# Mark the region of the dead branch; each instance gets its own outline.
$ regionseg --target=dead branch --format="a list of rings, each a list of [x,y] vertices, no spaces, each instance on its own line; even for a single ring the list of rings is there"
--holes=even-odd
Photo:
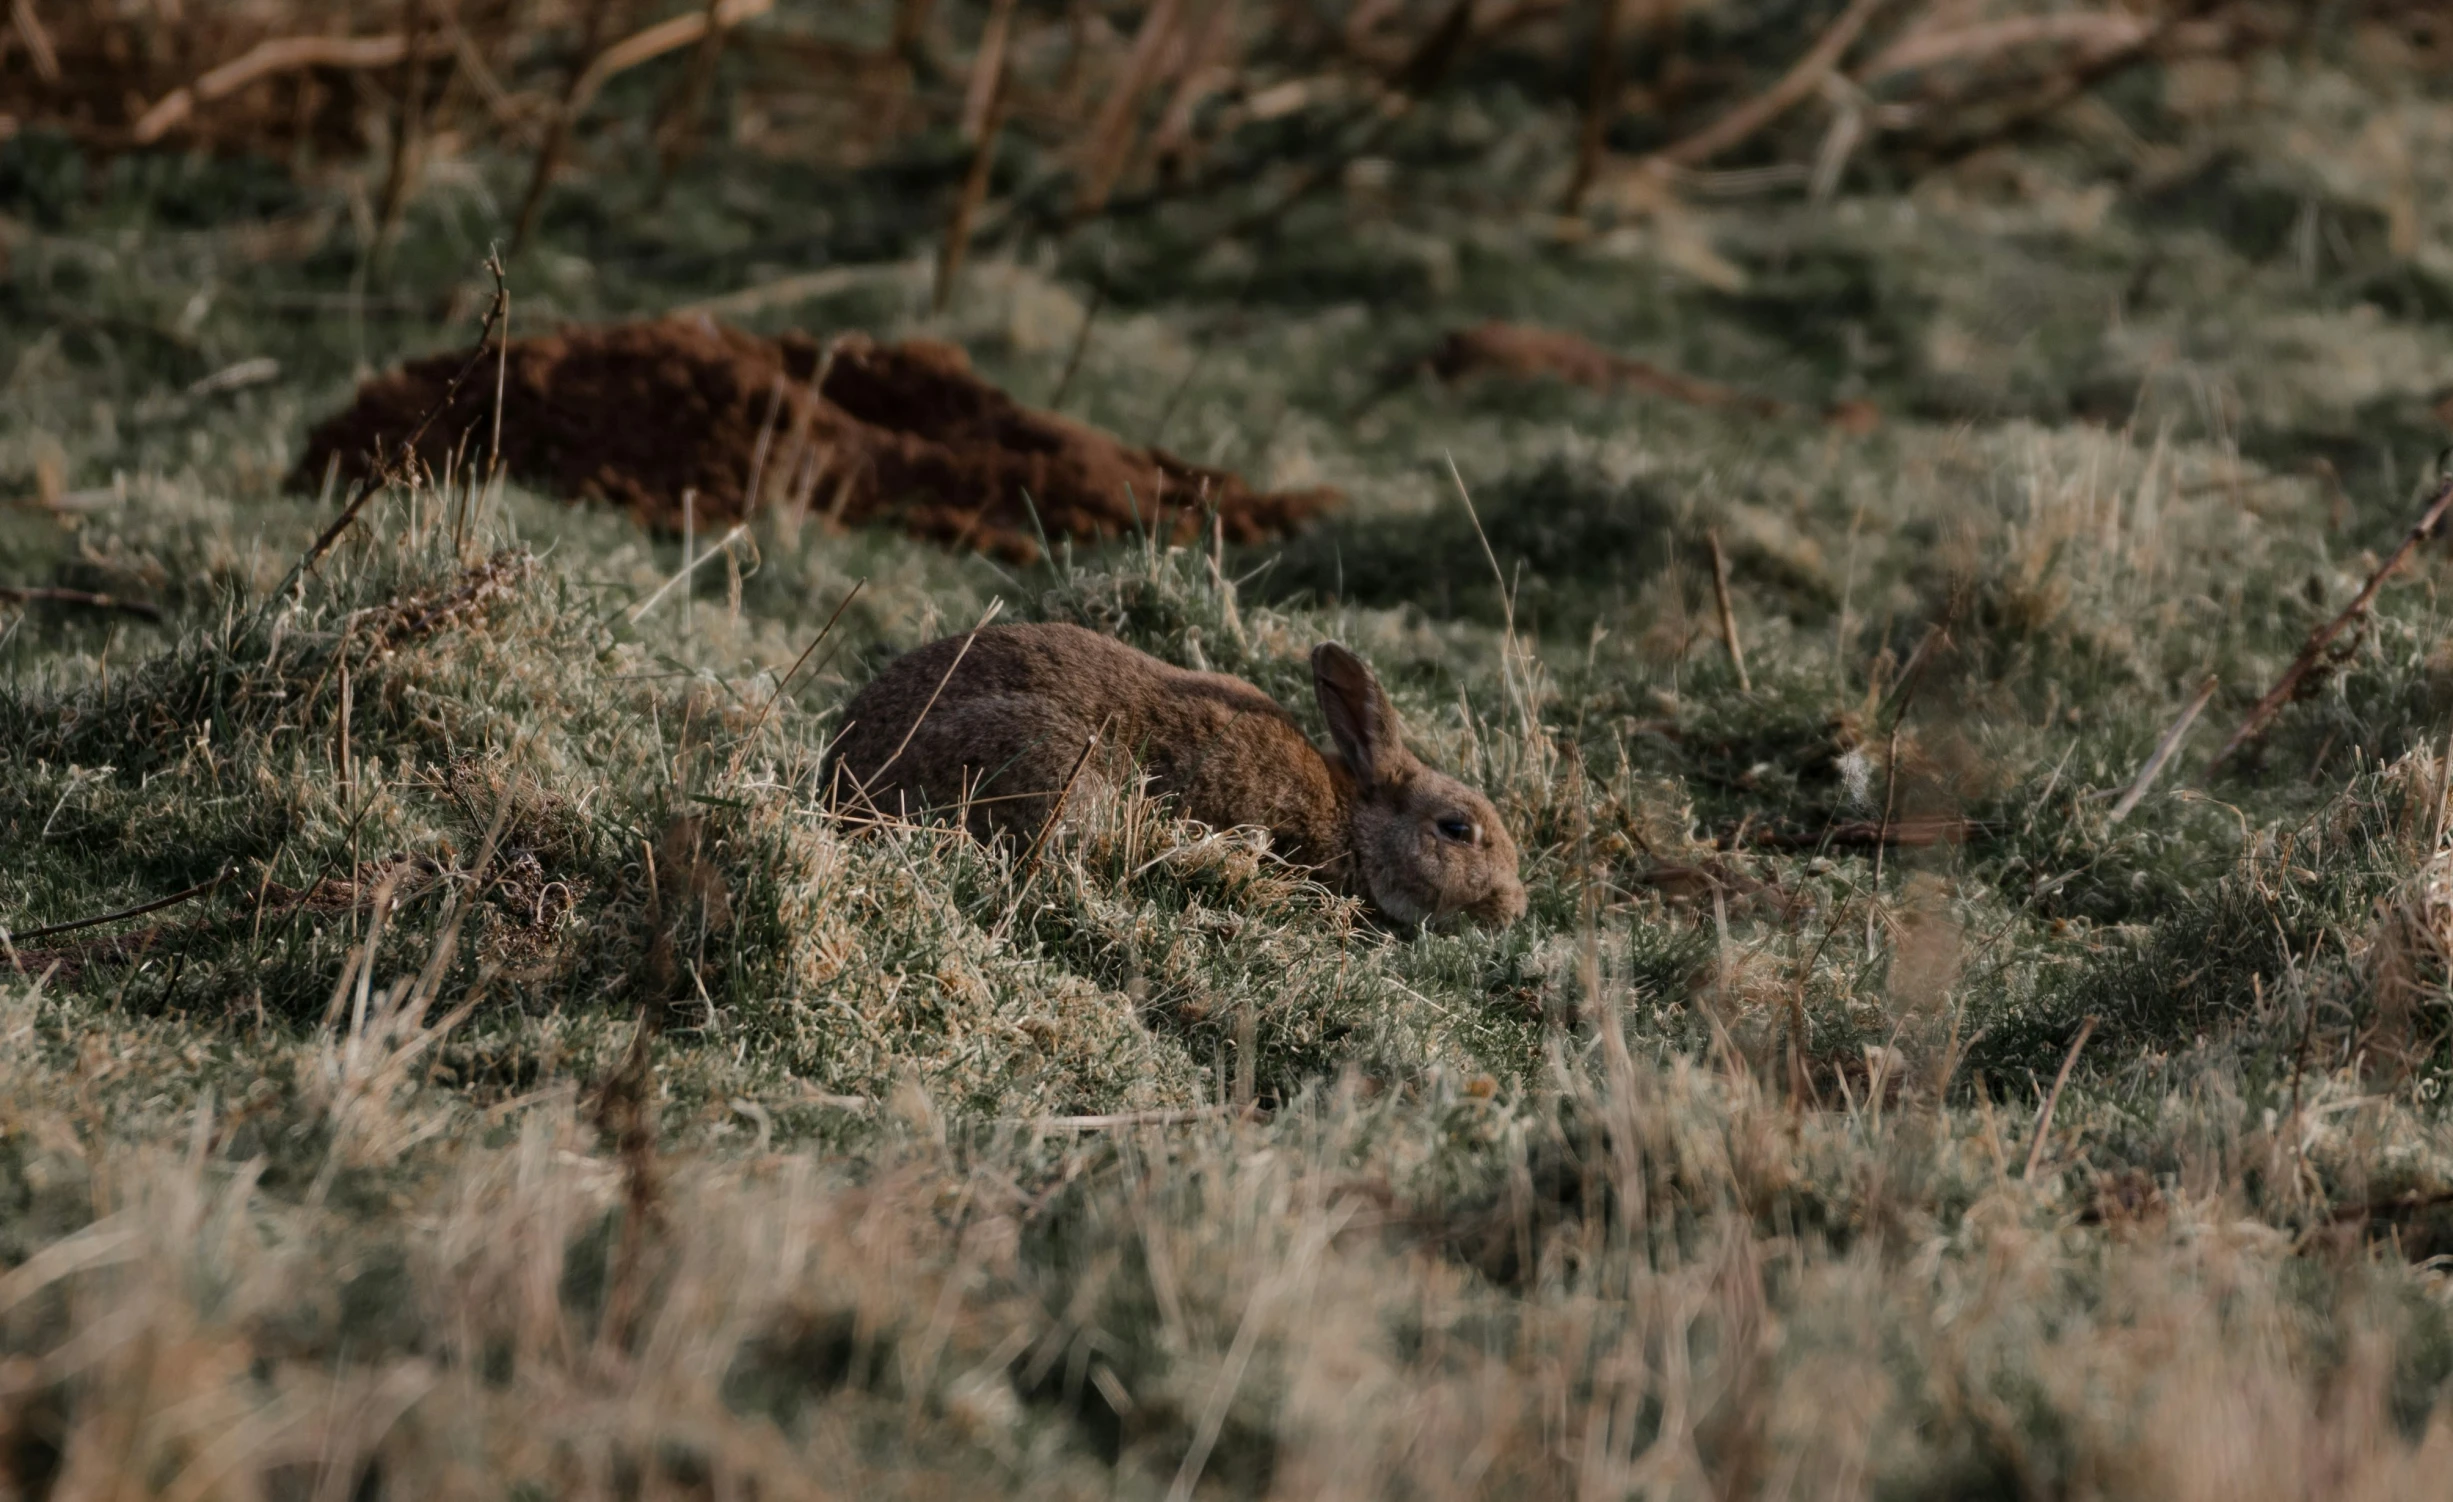
[[[2032,1180],[2041,1162],[2050,1129],[2060,1097],[2077,1058],[2100,1020],[2091,1014],[2085,1018],[2062,1063],[2040,1113],[2021,1177],[2026,1180]]]
[[[597,53],[582,72],[568,108],[573,116],[584,113],[607,82],[618,74],[710,36],[710,25],[719,34],[772,11],[774,0],[721,0],[709,10],[678,16],[636,32]]]
[[[65,588],[24,586],[0,586],[0,601],[24,603],[41,602],[129,614],[153,622],[160,622],[164,615],[158,606],[148,602],[121,598],[110,594]]]
[[[489,344],[503,328],[508,313],[509,296],[501,259],[490,257],[486,267],[494,277],[496,289],[475,349],[445,388],[444,392],[399,445],[398,455],[413,458],[419,441],[435,420],[453,404],[462,385],[492,353],[498,362],[506,357],[507,339],[501,348],[489,350]],[[382,465],[378,455],[377,478],[363,487],[300,559],[273,598],[286,593],[291,583],[314,567],[354,521],[372,497],[399,478],[400,457],[391,466]]]
[[[2131,785],[2108,815],[2107,825],[2117,825],[2131,812],[2150,790],[2161,771],[2175,753],[2195,720],[2210,701],[2219,686],[2219,678],[2210,675],[2155,747]]]
[[[659,144],[658,171],[654,201],[660,205],[681,163],[695,146],[697,131],[729,31],[723,21],[723,0],[706,0],[701,15],[701,37],[680,87],[669,98],[666,112],[653,132]]]
[[[1094,122],[1084,144],[1081,177],[1073,208],[1078,218],[1096,214],[1104,207],[1128,159],[1137,130],[1136,118],[1145,92],[1157,81],[1160,59],[1175,28],[1181,7],[1178,0],[1155,0],[1138,30],[1122,74]]]
[[[598,71],[605,49],[599,44],[615,0],[594,0],[587,10],[578,56],[585,60],[572,70],[564,94],[551,116],[535,158],[531,176],[511,238],[510,253],[515,256],[531,240],[543,202],[575,124],[594,88],[602,84]]]
[[[2017,17],[1977,25],[1913,28],[1881,51],[1852,76],[1859,85],[1869,85],[1904,74],[1951,63],[1986,59],[2014,49],[2048,43],[2073,43],[2099,54],[2135,48],[2147,41],[2155,28],[2139,17],[2116,12],[2096,11]]]
[[[2160,18],[2130,44],[2093,52],[2028,94],[2002,108],[1983,126],[1927,143],[1931,162],[1939,164],[1959,160],[2009,138],[2047,118],[2091,88],[2144,57],[2162,54],[2183,28],[2225,7],[2229,0],[2185,0],[2172,13]],[[1953,108],[1934,112],[1946,119],[1957,119],[1961,112]],[[1965,103],[1971,96],[1963,93],[1952,102]]]
[[[32,941],[151,913],[192,900],[209,893],[227,881],[238,869],[231,864],[211,878],[174,894],[145,903],[95,916],[42,927],[7,936],[12,943]]]
[[[2449,510],[2453,510],[2453,475],[2446,476],[2427,509],[2397,547],[2371,575],[2357,596],[2337,615],[2311,633],[2298,656],[2274,686],[2256,705],[2214,758],[2212,766],[2220,766],[2247,741],[2260,732],[2282,706],[2296,696],[2302,681],[2329,645],[2353,622],[2363,616],[2384,583],[2422,542],[2433,536]]]
[[[173,90],[139,116],[130,133],[136,145],[150,145],[193,117],[197,105],[216,102],[262,79],[283,73],[319,68],[361,71],[397,66],[407,57],[410,45],[407,36],[397,33],[360,37],[313,36],[280,38],[261,43],[236,59],[202,75],[196,82]],[[440,55],[453,50],[450,36],[430,37],[424,46]]]
[[[1715,528],[1707,533],[1713,568],[1713,578],[1718,616],[1722,634],[1742,692],[1751,692],[1751,684],[1736,623],[1731,599],[1728,563],[1717,532]]]
[[[1241,1112],[1248,1108],[1226,1106],[1209,1106],[1192,1108],[1160,1109],[1110,1114],[1033,1118],[1027,1123],[1037,1131],[1090,1131],[1149,1126],[1179,1125],[1221,1118]]]
[[[1748,139],[1814,93],[1887,0],[1854,0],[1805,53],[1771,88],[1738,106],[1713,124],[1648,156],[1643,164],[1656,171],[1699,165]]]
[[[11,20],[17,38],[23,42],[38,76],[46,84],[56,84],[62,76],[56,49],[34,8],[32,0],[13,0]]]
[[[1894,819],[1886,823],[1869,820],[1837,822],[1818,832],[1757,831],[1740,840],[1733,837],[1727,848],[1752,847],[1785,850],[1833,848],[1919,848],[1948,843],[1964,843],[1988,833],[1987,826],[1976,821],[1947,816]]]
[[[931,307],[941,315],[948,306],[967,251],[977,213],[988,192],[1009,94],[1001,36],[992,59],[984,47],[980,66],[995,69],[986,82],[987,100],[971,162],[950,215],[938,262]],[[1001,0],[999,17],[1009,13],[1013,0]]]
[[[1607,126],[1613,113],[1617,88],[1617,55],[1624,9],[1632,0],[1600,0],[1588,84],[1586,107],[1581,129],[1575,167],[1561,207],[1569,216],[1578,213],[1587,192],[1598,175],[1604,152]]]

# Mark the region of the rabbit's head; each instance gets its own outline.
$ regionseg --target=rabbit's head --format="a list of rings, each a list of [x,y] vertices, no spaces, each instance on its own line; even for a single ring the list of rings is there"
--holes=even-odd
[[[1489,799],[1461,782],[1424,765],[1406,748],[1393,707],[1367,666],[1342,646],[1324,642],[1311,654],[1316,693],[1331,734],[1356,785],[1352,816],[1352,845],[1359,878],[1375,905],[1392,920],[1411,925],[1460,912],[1490,927],[1504,926],[1525,914],[1527,897],[1518,875],[1518,849]]]

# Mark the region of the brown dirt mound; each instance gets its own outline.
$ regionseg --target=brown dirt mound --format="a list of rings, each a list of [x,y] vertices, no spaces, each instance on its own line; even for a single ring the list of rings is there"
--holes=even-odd
[[[1259,493],[1234,474],[1193,465],[1161,450],[1136,448],[1080,423],[1025,407],[979,377],[959,348],[923,339],[890,345],[847,334],[826,351],[802,334],[765,339],[701,318],[672,318],[512,341],[502,401],[503,464],[511,475],[558,494],[619,504],[657,530],[678,530],[684,491],[693,491],[700,526],[736,520],[758,505],[797,505],[844,523],[890,523],[919,536],[1033,562],[1040,553],[1032,510],[1049,538],[1100,539],[1154,527],[1176,541],[1192,541],[1214,508],[1228,539],[1255,543],[1291,531],[1339,499],[1330,489]],[[344,479],[368,479],[439,404],[469,352],[425,358],[363,384],[353,405],[312,431],[292,483],[313,489],[333,466]],[[495,372],[482,364],[417,441],[418,462],[434,471],[483,459],[492,434]]]

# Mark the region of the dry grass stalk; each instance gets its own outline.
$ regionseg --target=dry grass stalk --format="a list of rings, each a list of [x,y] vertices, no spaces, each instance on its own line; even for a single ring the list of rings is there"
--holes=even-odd
[[[1104,208],[1131,155],[1144,96],[1158,81],[1161,62],[1178,24],[1183,0],[1155,0],[1144,16],[1122,70],[1085,138],[1081,154],[1081,176],[1074,203],[1076,217],[1089,217]]]
[[[655,200],[660,203],[680,165],[695,146],[698,129],[730,29],[725,23],[722,0],[707,0],[700,17],[700,36],[683,82],[671,96],[665,116],[654,133],[660,146]]]
[[[148,602],[123,598],[112,594],[60,587],[0,585],[0,602],[21,603],[50,603],[94,610],[119,612],[158,623],[164,617],[159,607]]]
[[[237,866],[228,866],[211,878],[168,896],[104,914],[45,926],[12,934],[0,927],[0,936],[12,942],[27,942],[152,913],[202,897],[216,889],[237,872]]]
[[[723,36],[748,21],[770,13],[775,0],[718,0],[707,11],[677,16],[638,31],[604,48],[593,57],[580,77],[568,109],[574,117],[584,113],[607,82],[619,74],[692,44],[706,42],[720,47]]]
[[[60,81],[62,74],[56,49],[31,0],[13,0],[11,14],[12,25],[16,38],[24,44],[39,78],[47,84],[54,84]]]
[[[2018,16],[1968,25],[1928,24],[1910,28],[1867,62],[1854,76],[1859,85],[1869,85],[1908,73],[1952,63],[1985,60],[2007,51],[2044,44],[2076,44],[2091,53],[2106,54],[2136,48],[2148,39],[2154,27],[2137,16],[2109,10]]]
[[[602,82],[596,74],[604,52],[603,38],[617,0],[592,0],[585,10],[580,41],[564,92],[553,112],[537,150],[529,182],[513,230],[508,255],[515,257],[532,239],[543,203],[577,120],[595,84]]]
[[[2118,825],[2147,794],[2197,718],[2219,688],[2219,678],[2210,674],[2157,744],[2129,787],[2108,815],[2108,824]]]
[[[1716,604],[1721,632],[1742,692],[1751,692],[1751,684],[1731,600],[1728,565],[1717,529],[1706,532],[1712,560]]]
[[[2078,1056],[2098,1024],[2099,1018],[2089,1014],[2076,1034],[2042,1106],[2021,1175],[2022,1179],[2032,1182],[2041,1163],[2058,1103]]]
[[[1584,114],[1580,130],[1575,165],[1561,208],[1571,216],[1580,211],[1584,198],[1598,175],[1605,153],[1608,125],[1615,112],[1620,31],[1626,7],[1635,0],[1599,0]]]
[[[1891,0],[1852,0],[1849,6],[1826,28],[1813,45],[1771,88],[1744,102],[1710,126],[1657,151],[1645,159],[1645,166],[1658,170],[1696,166],[1740,144],[1815,94],[1870,21]]]
[[[498,365],[497,432],[500,419],[499,370],[508,342],[489,352],[488,342],[503,332],[508,316],[509,298],[501,261],[498,256],[487,261],[497,286],[473,352],[448,384],[446,390],[403,441],[392,464],[376,463],[381,483],[363,485],[293,567],[282,586],[267,599],[280,599],[297,579],[311,572],[356,520],[371,499],[405,477],[403,466],[415,463],[416,444],[433,422],[448,410],[460,387],[492,353]]]
[[[966,255],[974,221],[989,189],[999,139],[1007,108],[1007,83],[1001,34],[994,61],[996,71],[988,80],[988,97],[972,159],[950,215],[940,252],[932,300],[933,311],[943,315],[949,304]],[[983,48],[983,67],[989,61]]]
[[[2389,556],[2375,569],[2355,598],[2336,615],[2311,633],[2303,648],[2277,683],[2256,705],[2215,756],[2213,765],[2220,766],[2266,725],[2277,712],[2297,694],[2300,684],[2328,647],[2350,624],[2362,617],[2384,583],[2421,543],[2432,537],[2453,507],[2453,476],[2445,478],[2426,510]]]
[[[966,86],[959,130],[964,140],[977,143],[987,135],[990,115],[1006,82],[1007,60],[1016,0],[993,0]]]
[[[427,131],[427,66],[430,54],[449,60],[454,55],[448,48],[436,50],[426,34],[437,0],[402,0],[401,30],[405,39],[393,125],[390,155],[378,208],[376,240],[370,258],[378,268],[387,263],[422,163]]]

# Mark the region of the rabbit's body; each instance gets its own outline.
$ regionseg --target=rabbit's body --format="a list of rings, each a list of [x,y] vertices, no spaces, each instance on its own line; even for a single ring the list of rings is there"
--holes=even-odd
[[[996,626],[931,642],[894,661],[850,702],[829,770],[829,790],[839,805],[900,817],[959,809],[975,834],[1033,840],[1066,798],[1089,796],[1084,784],[1113,781],[1135,764],[1183,815],[1217,827],[1252,825],[1268,830],[1275,852],[1410,923],[1453,910],[1505,922],[1523,911],[1514,846],[1486,799],[1414,760],[1397,737],[1393,712],[1359,660],[1333,645],[1315,652],[1316,676],[1341,757],[1323,756],[1284,707],[1239,678],[1177,668],[1094,632],[1064,624]]]

